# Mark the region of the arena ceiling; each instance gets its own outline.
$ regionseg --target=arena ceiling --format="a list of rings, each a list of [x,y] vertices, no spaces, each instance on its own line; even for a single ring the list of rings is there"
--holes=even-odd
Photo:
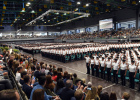
[[[139,4],[139,0],[0,0],[0,15],[1,13],[0,20],[0,26],[7,24],[12,26],[17,25],[21,27],[24,26],[29,26],[40,25],[49,26],[58,25],[57,23],[63,24],[60,22],[66,22],[71,21],[71,19],[77,20],[79,18],[87,17],[91,17],[105,13],[109,13],[114,11],[124,9],[124,8],[135,9],[137,8]],[[57,11],[47,13],[43,16],[41,15],[50,10],[55,10]],[[83,15],[81,13],[87,13],[91,15],[81,17],[79,17]],[[29,22],[31,22],[38,17],[39,19],[32,23]],[[69,12],[64,12],[67,11]],[[76,13],[77,12],[78,12],[80,13]]]

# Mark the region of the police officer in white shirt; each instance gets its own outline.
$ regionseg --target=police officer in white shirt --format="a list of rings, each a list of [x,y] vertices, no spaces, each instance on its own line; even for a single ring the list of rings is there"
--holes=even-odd
[[[100,66],[101,72],[101,78],[104,79],[105,79],[105,60],[103,56],[101,62],[100,60],[101,68]]]
[[[123,82],[121,82],[123,86],[125,86],[125,82],[126,84],[125,79],[125,78],[128,67],[128,65],[125,61],[125,59],[121,60],[123,61],[120,61],[119,69],[121,70],[121,81]]]
[[[87,73],[85,74],[90,74],[90,59],[89,55],[87,55],[84,57],[86,60]]]
[[[91,57],[90,63],[91,63],[92,75],[93,77],[94,75],[94,71],[95,63],[94,65],[95,60],[94,62],[94,57]]]
[[[115,59],[115,61],[112,65],[114,66],[112,67],[113,69],[113,82],[117,84],[118,84],[118,75],[119,65],[117,61],[119,59]],[[111,69],[111,70],[112,70],[112,69]]]
[[[94,57],[95,61],[95,65],[96,73],[96,77],[99,77],[99,72],[100,62],[98,57],[96,57],[96,60]]]
[[[130,65],[128,69],[129,71],[130,84],[130,88],[134,89],[135,85],[134,80],[136,76],[137,72],[137,68],[136,67],[134,59],[132,62],[131,60],[131,67]]]
[[[109,56],[107,63],[106,61],[107,73],[107,81],[111,81],[111,72],[112,62],[110,57]]]

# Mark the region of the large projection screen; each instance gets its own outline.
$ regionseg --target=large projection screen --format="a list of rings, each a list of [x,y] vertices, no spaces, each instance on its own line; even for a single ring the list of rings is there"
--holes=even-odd
[[[106,29],[113,28],[113,19],[111,17],[110,19],[106,19],[102,20],[99,21],[99,25],[100,29]]]

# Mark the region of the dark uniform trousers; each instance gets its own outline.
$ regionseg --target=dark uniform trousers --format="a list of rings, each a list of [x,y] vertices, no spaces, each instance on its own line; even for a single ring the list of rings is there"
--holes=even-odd
[[[124,87],[126,82],[125,81],[125,77],[124,73],[125,75],[125,70],[121,70],[121,78],[122,84]]]
[[[87,74],[90,74],[90,64],[88,63],[86,63],[87,70]]]
[[[99,68],[98,70],[99,65],[95,65],[96,73],[96,77],[99,77]]]
[[[93,69],[94,64],[91,64],[92,74],[94,77],[94,67]]]
[[[116,74],[117,70],[113,70],[113,82],[117,84],[118,84],[118,74]]]
[[[112,68],[107,68],[107,81],[111,81],[111,71],[110,73],[111,69]]]
[[[105,79],[105,74],[104,67],[101,67],[101,78],[104,79]]]
[[[134,89],[135,85],[134,82],[134,78],[135,72],[129,72],[130,84],[130,88]]]

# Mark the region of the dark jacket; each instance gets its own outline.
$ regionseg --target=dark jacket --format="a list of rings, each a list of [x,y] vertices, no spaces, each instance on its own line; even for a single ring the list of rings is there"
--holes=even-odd
[[[60,94],[60,98],[63,100],[71,100],[72,96],[73,98],[74,96],[75,91],[71,89],[65,88],[64,88]]]
[[[29,100],[31,92],[33,88],[27,85],[28,84],[23,84],[22,89],[24,91],[28,98]]]

